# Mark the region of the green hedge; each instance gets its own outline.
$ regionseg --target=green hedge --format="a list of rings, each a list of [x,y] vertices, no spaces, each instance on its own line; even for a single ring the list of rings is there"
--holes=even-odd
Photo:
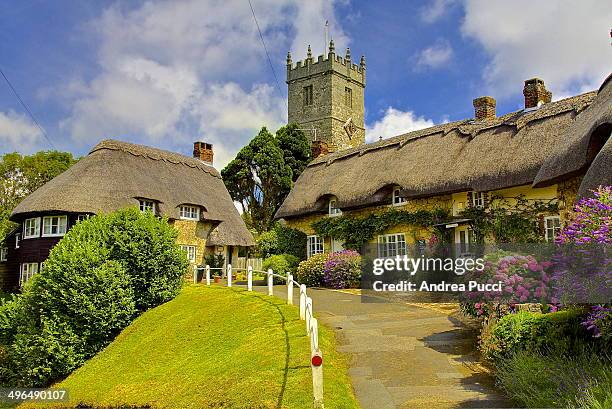
[[[267,258],[263,261],[262,266],[263,270],[266,271],[269,269],[272,269],[274,273],[285,276],[287,272],[294,274],[296,270],[299,263],[299,259],[291,254],[281,254],[279,255],[273,255]],[[274,284],[285,284],[287,281],[274,277]]]
[[[327,254],[322,253],[314,255],[300,263],[296,271],[296,279],[300,284],[304,284],[309,287],[323,287],[324,269],[325,263],[327,259]]]
[[[270,231],[262,233],[257,239],[257,250],[260,256],[264,258],[274,255],[289,254],[303,261],[306,257],[306,234],[298,230],[287,227],[277,223]]]
[[[519,351],[524,350],[530,352],[536,352],[562,354],[569,353],[580,347],[587,339],[588,335],[580,323],[585,311],[575,308],[546,314],[529,312],[524,311],[503,316],[490,330],[481,337],[481,349],[486,359],[497,361]]]

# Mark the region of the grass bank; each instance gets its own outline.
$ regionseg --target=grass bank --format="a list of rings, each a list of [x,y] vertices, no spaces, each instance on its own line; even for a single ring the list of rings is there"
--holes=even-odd
[[[73,408],[80,404],[98,408],[115,407],[125,405],[141,407],[166,408],[312,408],[312,385],[309,361],[309,342],[305,335],[305,326],[296,307],[286,305],[280,299],[235,288],[231,289],[218,286],[207,287],[200,285],[186,287],[176,299],[145,313],[124,330],[109,346],[55,387],[68,389],[70,397],[70,403],[54,406]],[[320,344],[324,354],[325,408],[358,408],[347,373],[347,364],[344,357],[335,352],[335,339],[332,330],[322,327],[320,331]],[[20,405],[20,408],[41,406]]]

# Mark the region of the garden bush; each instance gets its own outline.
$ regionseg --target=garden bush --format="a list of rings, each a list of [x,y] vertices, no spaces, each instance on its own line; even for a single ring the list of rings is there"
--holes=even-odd
[[[306,257],[306,234],[296,229],[290,228],[277,223],[270,231],[264,232],[257,238],[257,252],[261,257],[266,258],[273,255],[288,254],[292,255],[303,261]]]
[[[521,407],[534,408],[565,408],[604,409],[612,407],[612,372],[609,368],[612,364],[608,356],[600,356],[586,348],[569,355],[563,354],[548,355],[536,352],[519,351],[499,361],[496,370],[497,383],[505,393],[510,398]]]
[[[505,315],[486,332],[481,335],[480,348],[485,358],[495,362],[521,351],[561,354],[573,351],[581,347],[587,339],[587,335],[580,323],[583,310],[575,308],[545,314],[522,311],[517,313]]]
[[[278,255],[273,255],[265,259],[262,264],[262,269],[265,271],[272,269],[274,273],[284,276],[286,276],[287,271],[288,272],[294,275],[296,270],[299,263],[299,259],[291,254],[282,254]],[[287,281],[274,277],[274,284],[283,284]]]
[[[296,279],[300,284],[304,284],[309,287],[319,287],[323,286],[324,268],[327,257],[327,255],[323,253],[314,255],[300,263],[296,271]]]
[[[358,252],[351,250],[344,250],[339,252],[329,254],[324,265],[323,283],[325,287],[340,289],[345,288],[359,288],[361,277],[361,257]]]
[[[188,266],[187,261],[176,242],[176,231],[163,220],[133,208],[108,215],[93,217],[74,226],[52,250],[43,270],[32,278],[25,286],[22,294],[0,307],[1,346],[0,369],[0,384],[18,386],[44,386],[55,380],[68,374],[109,343],[140,312],[169,300],[178,293]]]

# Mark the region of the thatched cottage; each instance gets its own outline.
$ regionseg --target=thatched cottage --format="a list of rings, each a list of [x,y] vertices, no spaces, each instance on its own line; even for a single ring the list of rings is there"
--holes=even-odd
[[[151,211],[160,216],[166,216],[179,233],[178,241],[192,264],[202,264],[205,255],[211,253],[224,254],[228,263],[237,257],[239,249],[254,245],[253,237],[246,227],[217,171],[212,165],[213,153],[211,145],[201,142],[194,143],[194,158],[145,146],[112,140],[103,140],[91,152],[72,167],[31,194],[16,207],[9,218],[20,226],[5,239],[0,260],[0,281],[4,290],[17,288],[40,270],[51,249],[74,224],[94,214],[111,212],[120,208],[137,206],[143,211]]]
[[[557,202],[558,211],[539,214],[540,232],[547,241],[552,241],[567,218],[577,197],[590,194],[589,189],[612,184],[612,143],[609,137],[612,130],[612,75],[595,91],[552,102],[552,96],[541,79],[531,79],[524,82],[525,107],[519,111],[497,116],[495,99],[488,96],[473,100],[475,117],[439,125],[371,143],[329,153],[324,138],[313,140],[313,155],[319,155],[309,164],[276,214],[276,218],[284,220],[288,226],[301,230],[308,235],[307,255],[342,250],[343,242],[330,237],[318,237],[312,225],[323,218],[336,216],[363,217],[374,212],[383,212],[393,209],[409,210],[445,208],[451,216],[440,225],[446,228],[455,243],[468,247],[473,240],[470,219],[459,217],[465,208],[487,206],[492,198],[503,198],[511,201],[520,196],[528,201]],[[384,256],[404,252],[407,244],[429,240],[432,230],[418,226],[398,225],[372,239]]]

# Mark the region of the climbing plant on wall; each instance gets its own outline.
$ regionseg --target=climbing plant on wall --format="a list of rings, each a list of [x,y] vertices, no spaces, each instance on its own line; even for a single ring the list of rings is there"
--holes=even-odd
[[[471,227],[477,243],[483,243],[485,237],[491,236],[498,243],[528,243],[539,242],[543,240],[542,230],[543,214],[558,212],[558,204],[556,200],[527,200],[521,195],[517,197],[509,198],[493,196],[491,201],[481,208],[475,207],[470,207],[461,212],[459,216],[471,219]]]
[[[330,217],[321,219],[313,223],[312,226],[318,236],[329,237],[342,241],[345,248],[358,250],[377,235],[396,225],[411,225],[425,227],[430,227],[447,219],[449,215],[448,211],[443,209],[436,209],[434,210],[418,210],[413,212],[398,210],[392,210],[380,213],[374,213],[362,218],[356,218],[349,216]]]

